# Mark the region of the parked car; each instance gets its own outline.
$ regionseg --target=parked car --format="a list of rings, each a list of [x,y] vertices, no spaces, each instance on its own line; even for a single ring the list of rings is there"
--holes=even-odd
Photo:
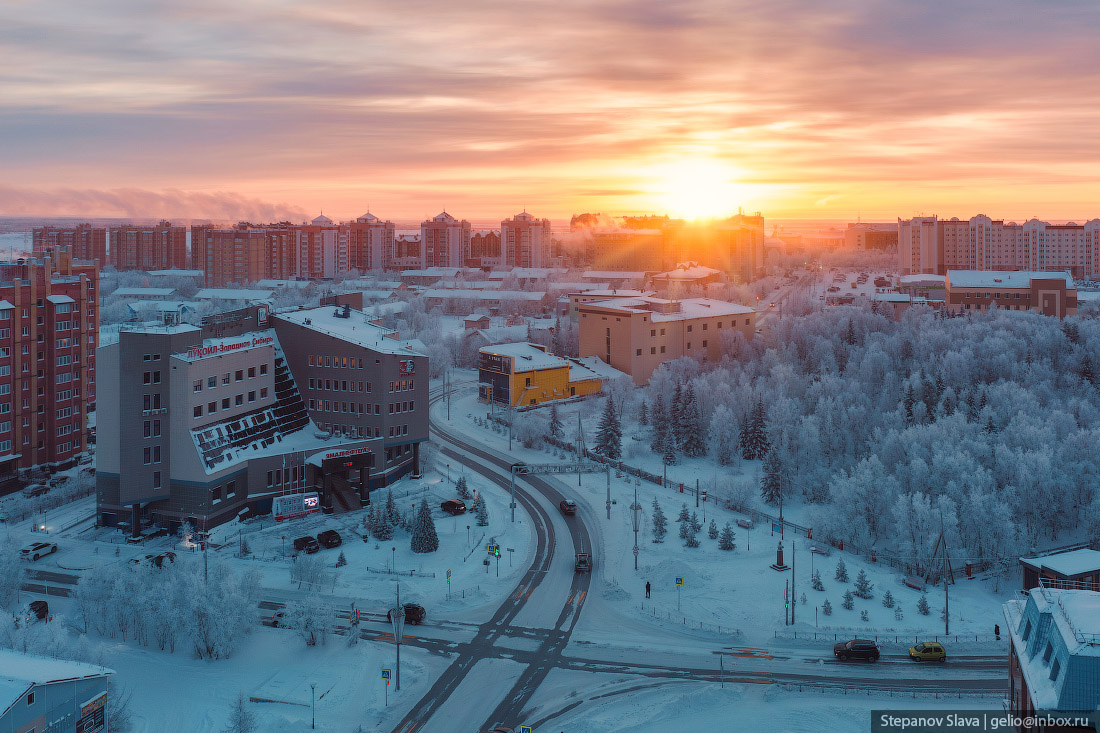
[[[55,552],[59,549],[56,543],[44,542],[36,542],[26,547],[22,548],[21,555],[24,559],[29,559],[36,561],[41,557]]]
[[[271,626],[275,628],[285,625],[285,610],[275,610],[265,621]]]
[[[420,605],[412,603],[404,604],[405,618],[405,623],[421,624],[425,616],[425,609]],[[392,609],[387,611],[387,620],[392,620]]]
[[[35,497],[43,495],[49,491],[50,487],[44,484],[37,484],[24,489],[23,494],[27,497]]]
[[[44,600],[36,600],[29,603],[29,608],[33,615],[39,620],[47,619],[49,615],[49,609],[48,602]]]
[[[938,642],[923,642],[909,648],[909,657],[915,661],[934,661],[945,662],[947,657],[945,648]]]
[[[571,516],[576,514],[577,508],[575,501],[566,499],[559,503],[559,508],[563,514]]]
[[[295,550],[300,552],[303,551],[309,554],[313,554],[317,552],[321,549],[319,544],[315,538],[311,536],[297,537],[293,542],[293,546]]]
[[[467,507],[463,501],[459,500],[448,500],[441,503],[441,509],[446,512],[452,515],[459,515],[467,512]]]
[[[834,644],[834,654],[840,661],[846,661],[849,659],[865,659],[872,662],[877,661],[880,655],[876,642],[871,640],[859,639],[854,639],[850,641]]]
[[[147,554],[142,558],[132,558],[129,562],[134,565],[145,562],[155,567],[159,568],[163,567],[166,561],[170,564],[174,563],[176,558],[176,553],[172,552],[167,552],[156,554]]]
[[[342,543],[342,538],[336,530],[327,530],[317,534],[317,540],[324,548],[334,548],[340,546]]]

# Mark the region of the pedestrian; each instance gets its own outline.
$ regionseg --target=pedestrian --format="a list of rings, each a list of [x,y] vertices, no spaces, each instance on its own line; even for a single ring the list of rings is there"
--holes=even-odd
[[[995,623],[995,634],[996,640],[1000,640],[1000,632],[999,625]]]
[[[649,581],[647,581],[645,587],[646,599],[650,598],[651,594],[651,585]]]

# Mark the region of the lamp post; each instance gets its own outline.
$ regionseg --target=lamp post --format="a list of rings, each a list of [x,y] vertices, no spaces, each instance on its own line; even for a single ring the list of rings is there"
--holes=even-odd
[[[282,542],[282,549],[281,553],[285,558],[285,542],[286,536],[284,535],[283,534],[281,538]]]
[[[632,506],[632,517],[634,536],[634,545],[633,549],[634,561],[634,568],[637,572],[638,566],[638,557],[639,553],[638,542],[638,535],[640,520],[640,505],[638,504],[637,493],[639,480],[636,476],[635,483],[634,500]]]
[[[316,708],[315,704],[316,698],[315,693],[316,683],[311,683],[312,705],[312,723],[311,728],[315,730],[316,716]]]
[[[391,550],[391,571],[395,573],[395,555],[396,547],[392,545]]]
[[[449,465],[449,463],[446,464],[447,472],[447,481],[450,482]]]

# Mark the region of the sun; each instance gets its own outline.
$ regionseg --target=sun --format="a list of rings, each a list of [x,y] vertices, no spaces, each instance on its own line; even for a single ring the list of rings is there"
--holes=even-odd
[[[703,159],[688,159],[662,165],[654,171],[656,201],[670,214],[688,219],[713,218],[728,216],[736,212],[739,206],[745,205],[750,192],[747,186],[737,182],[738,171],[715,160]]]

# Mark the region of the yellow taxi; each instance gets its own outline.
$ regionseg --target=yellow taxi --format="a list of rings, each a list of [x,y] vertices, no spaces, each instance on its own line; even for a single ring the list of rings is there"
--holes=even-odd
[[[947,657],[945,648],[938,642],[923,642],[917,644],[909,649],[909,657],[915,661],[934,661],[945,662]]]

